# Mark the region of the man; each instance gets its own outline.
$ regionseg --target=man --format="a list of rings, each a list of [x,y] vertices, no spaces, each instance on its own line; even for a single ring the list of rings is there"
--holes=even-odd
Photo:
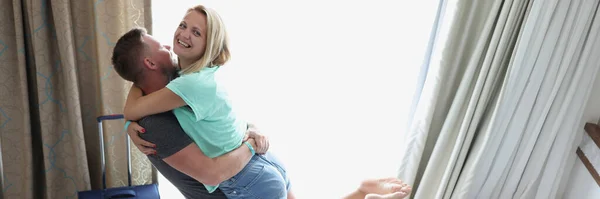
[[[218,191],[209,194],[201,182],[212,184],[216,184],[230,178],[243,169],[252,156],[250,149],[245,144],[233,151],[222,156],[212,159],[206,156],[192,140],[187,135],[180,126],[174,114],[170,111],[143,118],[139,123],[143,128],[134,123],[129,126],[128,131],[132,140],[136,143],[140,143],[141,138],[145,139],[146,146],[136,145],[141,151],[148,155],[149,159],[156,169],[176,187],[187,198],[226,198],[222,192]],[[163,88],[176,74],[176,68],[169,51],[170,47],[161,45],[142,29],[133,29],[119,39],[113,51],[112,61],[115,69],[120,76],[127,80],[134,82],[146,95]],[[258,148],[253,140],[248,140],[254,148]],[[145,133],[138,134],[134,130]],[[146,57],[147,53],[151,56]]]
[[[224,194],[218,190],[210,194],[208,192],[201,182],[209,184],[217,184],[232,177],[244,168],[252,156],[249,148],[244,145],[233,151],[213,159],[207,157],[182,129],[173,113],[171,111],[146,117],[139,121],[140,126],[133,122],[129,127],[128,133],[134,141],[139,149],[146,154],[151,162],[157,170],[179,189],[186,198],[226,198]],[[144,29],[134,28],[125,34],[118,40],[113,52],[112,61],[116,72],[125,79],[132,82],[142,90],[146,95],[165,87],[168,82],[176,76],[176,62],[171,54],[169,46],[163,45],[147,34]],[[410,186],[402,184],[398,179],[380,179],[378,180],[364,181],[356,192],[351,193],[347,198],[365,198],[368,193],[370,198],[404,198],[410,191]],[[250,125],[248,131],[256,140],[248,139],[252,146],[259,151],[265,152],[268,148],[268,141],[264,137],[257,133],[255,128]],[[376,195],[374,194],[389,194],[388,196]],[[260,144],[256,144],[257,140]]]

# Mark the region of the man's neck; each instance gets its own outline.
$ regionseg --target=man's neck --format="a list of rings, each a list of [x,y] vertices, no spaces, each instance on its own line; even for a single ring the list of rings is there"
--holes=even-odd
[[[138,85],[145,95],[155,92],[165,87],[169,81],[166,76],[160,76],[150,75],[143,78],[147,81],[145,81]]]
[[[144,85],[140,85],[140,89],[142,90],[144,95],[148,95],[149,94],[157,91],[165,87],[166,86],[158,86],[155,84],[142,84]]]

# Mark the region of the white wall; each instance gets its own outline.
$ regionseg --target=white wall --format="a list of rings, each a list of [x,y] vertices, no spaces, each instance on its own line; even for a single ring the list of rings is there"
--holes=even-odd
[[[576,155],[574,149],[570,161],[574,164],[570,173],[568,173],[567,179],[569,179],[565,187],[563,198],[568,199],[596,199],[600,198],[600,188],[596,182],[593,179],[590,174],[581,161]],[[581,128],[575,132],[579,134],[576,143],[580,143],[579,146],[589,146],[593,145],[591,138],[587,135],[583,129],[583,125],[587,122],[598,123],[600,116],[600,74],[598,74],[594,83],[593,89],[585,109]],[[588,157],[591,161],[600,160],[600,157]],[[600,149],[596,147],[596,151],[595,156],[600,153]]]
[[[275,153],[285,165],[298,198],[336,198],[355,189],[363,178],[395,176],[404,150],[397,143],[404,143],[405,126],[420,68],[439,0],[403,1],[375,0],[371,1],[321,0],[284,1],[272,0],[249,1],[245,0],[179,0],[175,1],[153,0],[153,35],[161,42],[171,45],[174,32],[187,8],[200,3],[217,10],[225,22],[231,43],[232,59],[219,72],[239,115],[257,124],[263,133],[269,135],[271,152]],[[176,193],[165,180],[160,180],[162,193]]]

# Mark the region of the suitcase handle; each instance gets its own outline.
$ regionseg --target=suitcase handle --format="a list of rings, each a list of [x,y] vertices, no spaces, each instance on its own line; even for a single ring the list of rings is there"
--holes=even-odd
[[[122,114],[113,114],[111,115],[105,115],[97,117],[97,122],[101,122],[105,120],[109,120],[122,119],[124,118],[124,115]]]
[[[105,115],[97,117],[98,126],[99,132],[99,136],[101,153],[102,173],[102,183],[103,189],[106,189],[106,172],[105,163],[104,144],[104,140],[102,122],[106,120],[116,120],[123,119],[125,115],[121,114],[113,114],[111,115]],[[131,170],[130,139],[129,135],[126,133],[126,148],[127,160],[128,182],[128,186],[132,186],[131,177]]]
[[[136,194],[135,191],[131,190],[120,190],[115,192],[114,192],[109,195],[107,195],[106,199],[110,199],[127,198],[136,198]]]

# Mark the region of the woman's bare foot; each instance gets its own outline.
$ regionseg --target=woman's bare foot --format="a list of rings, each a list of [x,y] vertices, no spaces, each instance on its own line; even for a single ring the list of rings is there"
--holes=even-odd
[[[401,192],[397,192],[389,194],[383,195],[373,194],[369,194],[365,196],[365,199],[402,199],[409,195],[407,194],[409,193],[405,192],[399,191]]]
[[[411,186],[404,183],[400,180],[396,178],[383,178],[381,179],[372,179],[363,181],[358,189],[350,194],[344,197],[344,199],[402,199],[406,197],[410,194],[412,190]]]
[[[367,194],[376,194],[383,195],[398,192],[403,190],[403,188],[408,188],[409,191],[411,187],[400,180],[396,178],[383,178],[381,179],[372,179],[366,180],[362,182],[359,188],[359,192],[360,191]]]
[[[366,180],[362,182],[360,188],[359,186],[359,191],[365,193],[366,195],[365,199],[401,199],[409,195],[411,191],[412,187],[404,183],[400,180],[396,178],[384,178],[382,179],[374,179]]]

